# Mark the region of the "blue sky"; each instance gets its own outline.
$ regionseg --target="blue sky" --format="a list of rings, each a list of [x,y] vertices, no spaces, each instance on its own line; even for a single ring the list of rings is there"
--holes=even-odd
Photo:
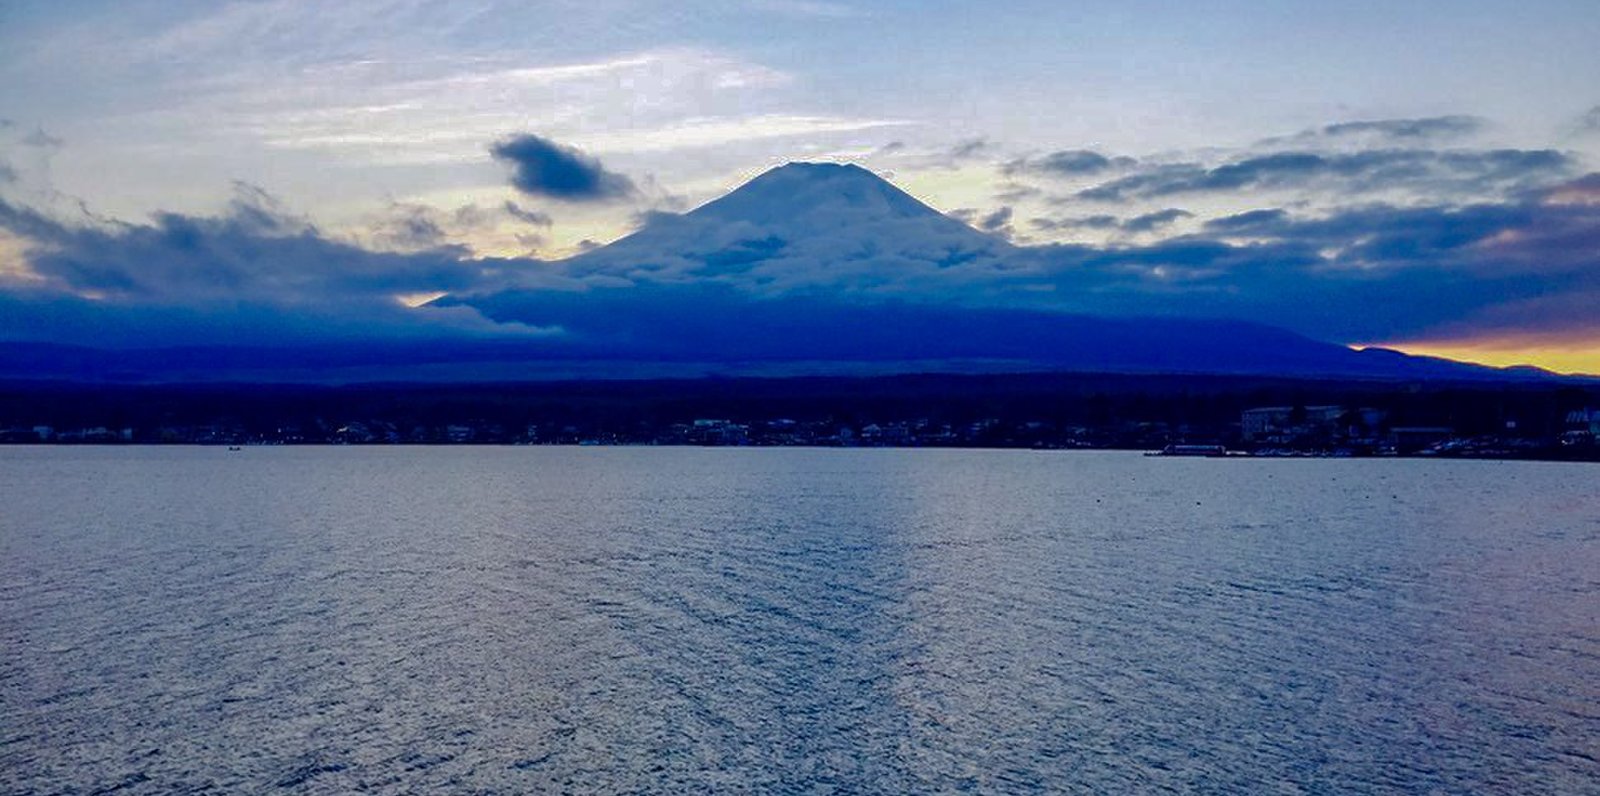
[[[224,222],[248,206],[280,216],[263,235],[299,228],[363,256],[441,251],[476,268],[486,260],[557,260],[630,232],[652,213],[684,211],[790,159],[859,162],[932,205],[1027,247],[1086,246],[1143,262],[1172,242],[1218,242],[1237,249],[1293,243],[1336,266],[1381,272],[1397,290],[1442,291],[1428,324],[1308,325],[1298,330],[1346,343],[1383,342],[1501,362],[1517,359],[1600,371],[1600,324],[1584,317],[1589,295],[1600,296],[1591,174],[1600,161],[1600,7],[1592,2],[1224,3],[673,2],[431,2],[404,0],[210,2],[6,2],[0,17],[0,195],[13,219],[0,233],[0,287],[16,299],[105,298],[38,266],[53,245],[27,218],[100,234],[99,253],[176,217]],[[524,134],[579,153],[629,185],[599,201],[528,191],[496,144]],[[1419,230],[1440,219],[1499,225],[1460,245],[1400,240],[1376,227],[1375,206],[1410,215]],[[1201,299],[1195,306],[1277,323],[1285,313]],[[1320,291],[1358,322],[1369,295],[1340,288]],[[461,289],[454,277],[406,281],[406,296]],[[175,283],[161,301],[216,303]],[[1521,304],[1492,305],[1482,294],[1508,288]]]

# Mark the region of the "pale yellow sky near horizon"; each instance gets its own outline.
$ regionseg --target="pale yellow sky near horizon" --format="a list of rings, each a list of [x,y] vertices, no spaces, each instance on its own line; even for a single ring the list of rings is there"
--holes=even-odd
[[[1600,340],[1581,340],[1563,343],[1523,341],[1492,337],[1480,339],[1464,339],[1443,341],[1384,344],[1380,346],[1410,354],[1441,357],[1458,361],[1497,367],[1529,365],[1562,374],[1600,376]]]

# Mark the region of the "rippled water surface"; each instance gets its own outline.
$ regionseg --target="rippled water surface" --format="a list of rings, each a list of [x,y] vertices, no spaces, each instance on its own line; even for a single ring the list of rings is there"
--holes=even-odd
[[[1484,462],[1171,460],[1118,453],[939,451],[432,448],[428,449],[0,448],[0,792],[807,792],[1600,793],[1600,466]]]

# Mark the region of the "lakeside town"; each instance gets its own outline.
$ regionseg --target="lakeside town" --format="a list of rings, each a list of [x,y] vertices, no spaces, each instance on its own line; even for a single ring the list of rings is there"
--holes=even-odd
[[[1292,457],[1430,456],[1435,457],[1600,460],[1600,409],[1585,408],[1567,411],[1553,431],[1547,423],[1531,429],[1512,419],[1493,433],[1469,433],[1449,425],[1396,424],[1385,410],[1333,405],[1249,407],[1230,424],[1176,424],[1164,421],[1121,421],[1100,426],[992,416],[958,424],[922,417],[862,421],[836,418],[739,420],[704,418],[652,423],[550,422],[515,425],[468,417],[450,422],[409,424],[378,418],[319,419],[264,428],[236,421],[187,424],[61,427],[44,424],[0,426],[0,443],[13,444],[348,445],[619,445],[1111,449],[1143,450],[1166,455]]]

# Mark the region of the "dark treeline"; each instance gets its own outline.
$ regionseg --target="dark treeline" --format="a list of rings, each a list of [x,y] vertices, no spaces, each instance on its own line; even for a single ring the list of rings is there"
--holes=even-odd
[[[996,445],[1059,442],[1066,433],[1097,446],[1145,447],[1165,441],[1237,442],[1241,412],[1255,407],[1332,405],[1380,411],[1390,426],[1445,426],[1462,436],[1503,435],[1553,440],[1569,429],[1571,413],[1600,406],[1600,387],[1593,382],[1405,383],[1235,377],[1056,374],[1007,374],[438,384],[282,385],[137,385],[12,382],[0,384],[0,429],[8,442],[31,441],[32,429],[47,427],[57,434],[99,428],[123,441],[160,442],[228,441],[331,442],[339,441],[612,442],[684,441],[674,427],[709,419],[759,426],[781,421],[857,430],[879,424],[906,424],[919,429],[997,428],[983,437],[951,440]]]

